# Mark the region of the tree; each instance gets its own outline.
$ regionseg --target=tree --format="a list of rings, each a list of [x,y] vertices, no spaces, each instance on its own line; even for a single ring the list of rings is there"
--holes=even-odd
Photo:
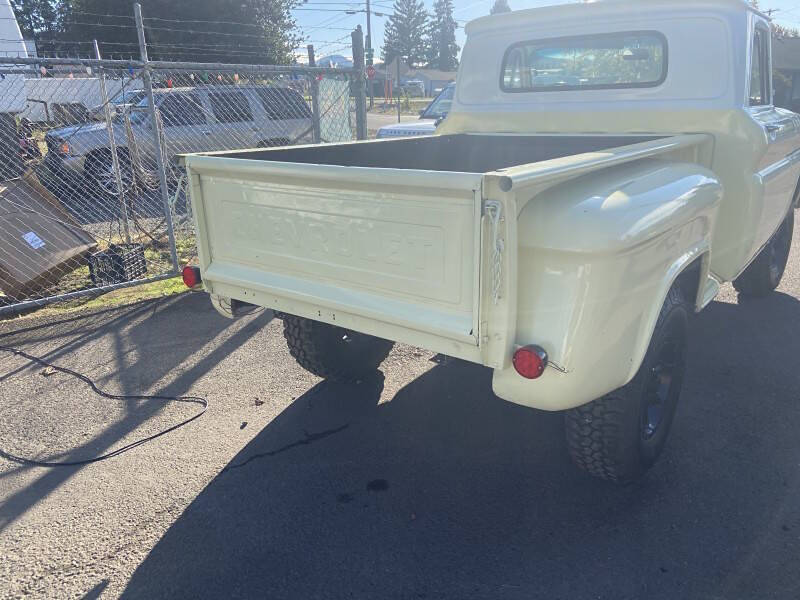
[[[433,8],[433,18],[430,24],[427,38],[427,61],[429,67],[445,71],[451,71],[456,69],[458,65],[458,53],[460,48],[456,42],[455,33],[457,24],[453,16],[453,0],[435,0]]]
[[[382,51],[384,61],[388,63],[399,57],[407,62],[409,66],[415,67],[423,64],[427,55],[426,48],[427,37],[426,26],[428,15],[421,0],[395,0],[393,11],[386,26],[384,34],[384,45]]]
[[[773,79],[774,97],[776,105],[783,107],[794,109],[792,105],[791,99],[793,87],[793,76],[791,73],[783,72],[773,65]],[[794,28],[785,27],[772,21],[771,26],[774,34],[773,49],[774,53],[775,44],[781,43],[781,38],[793,38],[800,37],[800,31]],[[754,8],[759,9],[759,4],[758,0],[750,0],[750,3]]]
[[[495,0],[494,4],[490,11],[491,15],[502,13],[512,12],[508,2],[508,0]]]
[[[29,39],[41,40],[53,38],[62,30],[63,12],[60,6],[65,3],[56,0],[10,0],[21,31],[24,38]]]
[[[800,37],[800,33],[799,29],[786,27],[772,21],[771,26],[773,31],[777,37]],[[750,0],[750,5],[754,8],[760,11],[759,0]],[[767,11],[771,15],[771,11]]]
[[[294,33],[295,23],[290,12],[298,0],[141,0],[150,58],[181,61],[286,64],[294,61],[293,51],[301,41]],[[91,53],[90,40],[99,40],[103,56],[139,58],[137,31],[134,26],[132,0],[11,0],[24,34],[33,36],[37,41],[58,40],[42,46],[47,53],[68,49],[72,55],[86,56]]]

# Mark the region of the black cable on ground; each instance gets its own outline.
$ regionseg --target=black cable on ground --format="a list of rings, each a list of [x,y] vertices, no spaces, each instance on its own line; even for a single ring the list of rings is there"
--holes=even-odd
[[[84,465],[101,461],[117,456],[178,429],[201,417],[206,411],[208,407],[208,401],[202,397],[183,396],[131,395],[110,394],[98,388],[94,381],[87,376],[67,368],[58,366],[38,357],[16,348],[0,345],[0,351],[16,355],[43,366],[73,377],[85,383],[97,394],[105,398],[113,400],[154,400],[168,402],[178,402],[199,404],[202,408],[199,412],[187,419],[155,434],[140,439],[104,454],[92,458],[75,461],[51,462],[34,460],[14,455],[0,449],[0,457],[23,465],[43,467],[60,467]]]

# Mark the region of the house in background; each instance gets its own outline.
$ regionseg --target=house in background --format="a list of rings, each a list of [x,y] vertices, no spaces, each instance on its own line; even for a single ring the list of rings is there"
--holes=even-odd
[[[318,59],[315,64],[320,67],[331,68],[352,68],[354,64],[352,59],[341,55],[331,55]]]
[[[410,81],[422,81],[424,86],[424,96],[429,97],[434,97],[450,83],[456,80],[457,71],[441,71],[433,69],[415,69],[408,66],[404,61],[400,61],[400,85]],[[397,65],[394,61],[387,65],[379,62],[375,64],[375,76],[372,81],[375,96],[383,96],[385,83],[387,77],[395,84]]]
[[[773,85],[775,92],[774,105],[800,113],[800,38],[776,38],[773,42]]]
[[[405,79],[410,80],[418,80],[423,82],[425,86],[425,95],[428,97],[434,97],[450,83],[456,80],[457,71],[441,71],[434,69],[413,69],[406,72]]]

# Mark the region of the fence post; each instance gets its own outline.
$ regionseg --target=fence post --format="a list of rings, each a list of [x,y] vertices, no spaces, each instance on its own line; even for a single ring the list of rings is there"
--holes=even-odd
[[[153,90],[151,73],[149,64],[141,6],[138,2],[134,6],[135,19],[142,63],[143,63],[142,75],[147,95],[154,139],[155,152],[166,224],[174,273],[179,273],[180,269],[169,197],[168,181],[166,171],[166,162],[162,145],[161,124],[156,108]]]
[[[363,32],[359,24],[351,34],[355,80],[353,84],[356,105],[357,139],[362,140],[367,138],[366,109],[365,63],[364,50],[364,41]]]
[[[320,106],[319,108],[319,83],[316,74],[311,73],[311,92],[312,102],[313,124],[313,139],[314,143],[320,143],[321,139]],[[314,47],[312,43],[307,46],[309,66],[312,67],[316,66]]]
[[[125,238],[126,243],[131,244],[128,212],[123,187],[120,165],[115,138],[111,113],[105,79],[105,75],[103,67],[98,67],[98,78],[100,86],[101,98],[104,109],[104,113],[109,139],[113,167],[115,175],[119,197],[121,213],[123,219]],[[101,56],[96,38],[93,43],[96,58],[101,61]],[[123,84],[123,93],[125,88]]]

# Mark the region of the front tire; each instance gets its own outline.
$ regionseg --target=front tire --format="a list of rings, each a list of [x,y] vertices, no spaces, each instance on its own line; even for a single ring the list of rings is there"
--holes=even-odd
[[[614,482],[625,483],[638,479],[655,463],[664,447],[677,407],[685,372],[688,330],[689,308],[678,286],[671,289],[663,306],[645,358],[638,372],[630,383],[600,399],[568,412],[566,416],[566,441],[572,460],[578,467],[594,476]]]
[[[392,349],[394,342],[304,318],[288,315],[283,315],[284,335],[291,354],[303,368],[320,377],[339,382],[350,382],[361,379],[375,371]]]
[[[110,152],[100,152],[87,158],[87,164],[85,168],[89,180],[102,197],[109,199],[117,199],[120,194],[113,163],[113,159]],[[130,162],[123,153],[118,153],[123,194],[128,195],[133,190],[133,173]]]
[[[747,268],[734,282],[735,289],[743,296],[760,297],[766,296],[777,288],[782,279],[791,249],[794,225],[794,210],[792,209],[770,241],[761,251],[754,261]]]

